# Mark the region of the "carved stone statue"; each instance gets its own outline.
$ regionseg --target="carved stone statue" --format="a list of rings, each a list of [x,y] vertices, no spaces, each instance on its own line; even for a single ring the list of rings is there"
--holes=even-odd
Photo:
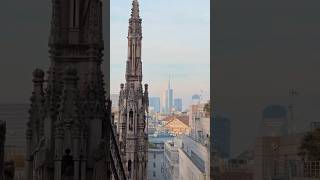
[[[65,155],[63,156],[62,163],[62,180],[73,180],[74,172],[74,166],[73,157],[69,154],[71,153],[70,149],[66,149],[65,151]]]

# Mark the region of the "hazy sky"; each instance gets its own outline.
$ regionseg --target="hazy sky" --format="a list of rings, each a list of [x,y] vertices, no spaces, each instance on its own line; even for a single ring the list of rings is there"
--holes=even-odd
[[[48,0],[40,1],[1,0],[0,5],[0,23],[1,21],[0,38],[0,99],[0,103],[9,102],[20,102],[24,103],[28,102],[31,95],[32,81],[32,71],[37,67],[47,69],[49,64],[48,51],[48,40],[51,10],[51,1]]]
[[[289,100],[288,96],[289,88],[299,88],[300,96],[296,100],[296,122],[297,130],[302,131],[309,130],[311,121],[319,121],[320,97],[320,87],[319,83],[320,71],[320,1],[314,0],[305,1],[297,0],[270,0],[266,1],[248,0],[216,0],[213,34],[214,83],[216,111],[225,114],[232,120],[232,153],[235,155],[253,146],[255,137],[259,132],[258,128],[262,118],[261,113],[264,106],[272,104],[281,104],[288,107]]]
[[[204,91],[206,97],[209,97],[210,81],[210,0],[140,0],[140,15],[142,19],[143,34],[142,51],[143,73],[143,81],[149,84],[150,90],[150,96],[161,96],[161,93],[168,84],[169,74],[171,74],[174,92],[174,96],[190,99],[194,93],[200,93],[200,89]],[[125,63],[127,59],[127,41],[128,21],[131,11],[131,4],[132,0],[111,0],[111,93],[118,93],[119,89],[120,83],[125,82]]]
[[[209,87],[209,53],[209,39],[210,35],[209,22],[210,17],[209,10],[209,0],[177,0],[173,1],[167,0],[156,1],[146,0],[141,0],[141,16],[143,19],[143,58],[144,82],[149,83],[151,95],[158,95],[166,84],[170,73],[172,74],[172,83],[176,92],[179,92],[178,96],[189,96],[194,93],[199,92],[202,88],[208,95]],[[32,83],[32,71],[37,67],[47,70],[50,63],[48,56],[48,38],[50,26],[51,12],[51,1],[47,0],[34,2],[13,0],[3,0],[0,4],[0,20],[2,24],[0,32],[0,52],[1,56],[0,67],[0,102],[28,102],[31,95]],[[111,3],[111,77],[111,93],[117,93],[119,89],[119,84],[124,81],[124,76],[127,47],[127,43],[126,38],[131,5],[131,0],[112,0]],[[106,66],[102,65],[103,71],[106,72]],[[107,57],[103,57],[106,62]]]

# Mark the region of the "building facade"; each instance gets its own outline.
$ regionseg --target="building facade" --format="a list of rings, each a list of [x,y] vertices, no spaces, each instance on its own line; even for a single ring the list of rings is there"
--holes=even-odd
[[[191,129],[191,135],[195,140],[207,143],[209,143],[210,131],[210,114],[206,113],[205,109],[206,103],[200,103],[198,104],[194,104],[190,106],[189,119],[189,125]]]
[[[167,178],[165,178],[164,169],[164,154],[165,144],[167,141],[171,141],[174,137],[173,137],[166,133],[162,134],[160,134],[157,136],[150,135],[149,139],[148,156],[148,180],[162,180]]]
[[[164,156],[163,149],[162,149],[158,147],[154,147],[150,148],[149,146],[148,155],[148,164],[147,169],[148,173],[148,180],[163,180],[164,178],[163,172]]]
[[[227,158],[230,156],[231,136],[231,123],[230,119],[221,116],[217,116],[213,118],[212,127],[213,125],[213,145],[216,151],[217,151],[217,155],[221,158]]]
[[[157,113],[161,112],[160,111],[160,98],[158,97],[150,97],[149,100],[149,104],[150,108],[153,108],[153,111]]]
[[[182,99],[180,98],[175,98],[174,101],[174,110],[180,112],[182,112]]]
[[[256,139],[254,150],[254,180],[280,179],[285,179],[291,176],[296,176],[299,171],[299,166],[292,167],[292,163],[301,161],[301,157],[298,156],[299,151],[299,147],[305,134],[304,133],[295,134],[282,136],[272,136],[260,137]]]
[[[166,122],[164,126],[164,129],[170,133],[176,135],[188,134],[190,133],[190,129],[188,120],[188,116],[169,116],[168,118],[167,116]]]
[[[162,96],[162,100],[161,105],[162,103],[161,112],[164,114],[171,114],[173,109],[173,89],[171,87],[171,82],[169,77],[168,87],[167,88],[163,93]]]
[[[270,105],[266,107],[265,107],[262,112],[262,120],[261,125],[260,132],[259,136],[264,137],[271,136],[275,137],[276,136],[281,136],[288,135],[289,130],[288,127],[288,122],[287,111],[286,107],[279,105]]]
[[[147,119],[149,105],[148,86],[146,83],[143,92],[142,81],[142,63],[141,58],[142,36],[142,29],[141,24],[142,20],[139,14],[139,4],[137,0],[133,0],[131,16],[129,20],[128,41],[128,57],[126,65],[126,83],[120,85],[119,108],[119,118],[118,129],[120,149],[123,164],[128,179],[133,180],[147,180],[148,147]]]
[[[191,129],[190,135],[183,135],[181,138],[181,148],[179,148],[179,178],[186,180],[210,180],[210,145],[209,141],[210,137],[210,115],[205,112],[205,103],[199,103],[191,105],[189,117],[189,125]]]
[[[192,137],[188,136],[184,136],[183,135],[182,140],[181,148],[179,148],[179,178],[185,180],[209,180],[210,178],[210,164],[209,147],[199,142],[195,141]]]
[[[178,139],[176,139],[172,141],[165,142],[164,149],[164,175],[166,180],[178,180],[179,178],[179,148],[181,148],[181,143],[178,142]]]
[[[217,176],[217,179],[222,180],[236,180],[234,179],[241,180],[253,180],[252,162],[247,160],[241,159],[230,159],[226,160],[220,160],[219,165],[219,172]]]

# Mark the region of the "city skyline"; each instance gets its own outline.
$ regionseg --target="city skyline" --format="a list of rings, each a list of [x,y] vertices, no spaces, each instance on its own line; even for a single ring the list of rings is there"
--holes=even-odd
[[[141,10],[141,16],[145,17],[142,22],[143,26],[143,45],[142,60],[144,73],[143,82],[150,84],[149,88],[150,96],[154,96],[161,97],[161,94],[167,87],[169,76],[171,76],[172,86],[174,90],[174,98],[177,97],[184,99],[185,106],[190,105],[192,94],[200,94],[202,90],[204,99],[209,99],[210,95],[210,44],[210,22],[209,24],[210,16],[209,0],[198,1],[190,0],[184,1],[180,0],[172,2],[172,1],[165,0],[152,2],[144,1],[140,1]],[[130,0],[122,1],[111,0],[111,5],[111,41],[110,80],[111,78],[110,91],[111,94],[119,93],[119,85],[125,81],[123,77],[127,52],[124,47],[127,45],[127,21],[128,13],[122,13],[130,11]],[[196,83],[198,86],[189,86]],[[198,6],[194,7],[195,3]]]

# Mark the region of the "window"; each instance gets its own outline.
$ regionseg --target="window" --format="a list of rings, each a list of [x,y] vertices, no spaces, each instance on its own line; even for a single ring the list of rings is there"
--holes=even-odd
[[[128,170],[130,173],[131,169],[132,161],[130,159],[128,162]]]
[[[156,167],[156,163],[154,161],[153,165],[154,169]]]
[[[130,110],[129,115],[129,130],[132,131],[133,129],[133,112],[134,111]]]
[[[153,177],[156,177],[156,173],[157,172],[153,171]]]
[[[156,154],[154,152],[153,156],[155,160],[156,158]]]

